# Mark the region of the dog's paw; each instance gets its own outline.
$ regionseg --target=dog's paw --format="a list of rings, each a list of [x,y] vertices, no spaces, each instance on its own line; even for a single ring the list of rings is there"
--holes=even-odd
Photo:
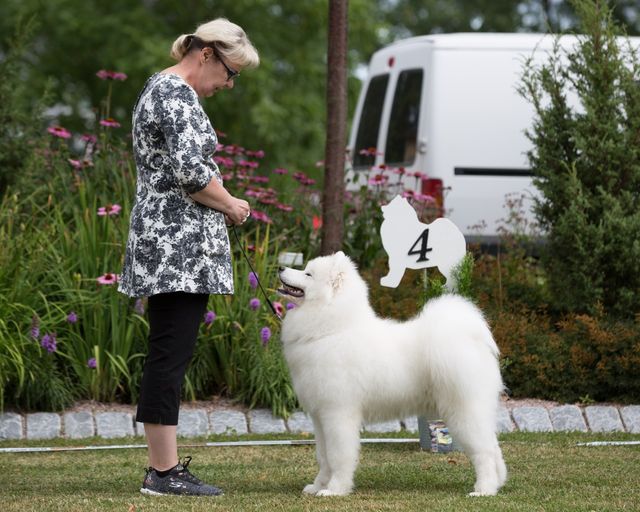
[[[304,487],[302,492],[305,494],[314,495],[316,495],[320,490],[319,486],[318,488],[315,484],[309,484]]]
[[[316,494],[316,496],[322,497],[333,496],[345,496],[351,493],[348,491],[333,491],[329,489],[320,489]]]
[[[468,496],[473,497],[490,496],[494,496],[497,494],[497,490],[495,491],[488,491],[490,492],[484,491],[474,491],[469,493]]]

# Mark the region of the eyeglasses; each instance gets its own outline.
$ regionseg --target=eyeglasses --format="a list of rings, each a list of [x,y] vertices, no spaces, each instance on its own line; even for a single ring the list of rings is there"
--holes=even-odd
[[[211,47],[213,52],[219,61],[221,62],[225,69],[227,74],[227,80],[228,82],[239,77],[241,72],[235,70],[226,64],[222,57],[218,51],[215,47]]]

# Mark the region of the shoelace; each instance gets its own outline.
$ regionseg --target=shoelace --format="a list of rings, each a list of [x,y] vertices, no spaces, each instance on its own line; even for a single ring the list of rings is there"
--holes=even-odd
[[[186,480],[197,485],[201,485],[204,483],[194,475],[187,469],[192,459],[191,455],[186,457],[179,461],[178,465],[181,469],[177,468],[177,474]],[[156,470],[150,466],[147,468],[145,468],[146,476],[148,476],[151,472]]]
[[[181,460],[183,461],[179,461],[179,465],[183,468],[177,473],[186,480],[197,485],[201,485],[204,483],[194,475],[187,469],[192,459],[192,456],[187,456]]]

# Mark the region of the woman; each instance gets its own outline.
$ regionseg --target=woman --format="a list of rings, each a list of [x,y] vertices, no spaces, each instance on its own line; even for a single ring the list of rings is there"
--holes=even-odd
[[[249,202],[232,196],[223,186],[220,173],[212,158],[218,139],[198,100],[234,86],[241,69],[259,65],[258,54],[241,28],[225,19],[216,19],[198,27],[194,34],[182,35],[173,44],[171,55],[178,63],[149,78],[140,94],[133,111],[133,146],[137,172],[136,200],[131,213],[129,236],[119,290],[127,295],[136,297],[147,296],[150,328],[149,351],[144,367],[136,420],[144,424],[149,456],[149,467],[141,489],[143,494],[218,495],[223,491],[198,479],[187,470],[191,457],[179,462],[176,435],[182,383],[187,366],[192,356],[200,323],[205,312],[209,294],[233,294],[233,280],[229,240],[225,224],[243,224],[250,214]]]

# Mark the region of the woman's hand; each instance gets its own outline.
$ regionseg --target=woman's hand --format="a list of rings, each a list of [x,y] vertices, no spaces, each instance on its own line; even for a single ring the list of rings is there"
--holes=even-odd
[[[238,198],[231,196],[225,212],[224,211],[225,215],[233,224],[238,225],[244,223],[250,215],[250,208],[249,204],[246,200]]]
[[[227,224],[240,225],[250,216],[250,208],[249,204],[246,200],[234,197],[214,177],[204,189],[190,194],[191,198],[202,204],[225,214],[225,220]]]

